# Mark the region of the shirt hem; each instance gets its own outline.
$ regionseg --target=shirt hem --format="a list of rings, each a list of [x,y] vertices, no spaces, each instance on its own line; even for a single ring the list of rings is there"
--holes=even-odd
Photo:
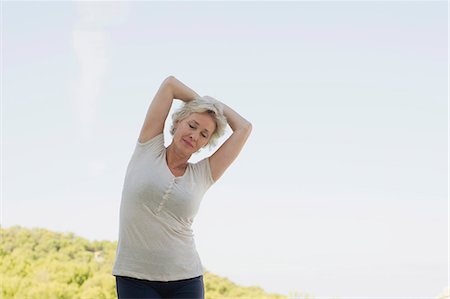
[[[193,278],[204,275],[203,271],[197,274],[187,275],[176,275],[172,276],[168,275],[164,276],[154,276],[141,273],[123,270],[113,270],[112,273],[113,276],[123,276],[152,281],[166,282],[180,280],[188,279]]]

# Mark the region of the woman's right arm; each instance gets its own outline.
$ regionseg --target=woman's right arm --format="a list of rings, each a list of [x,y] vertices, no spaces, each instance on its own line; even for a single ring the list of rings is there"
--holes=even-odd
[[[162,83],[148,109],[139,137],[139,142],[143,143],[162,133],[164,129],[164,125],[169,112],[172,105],[173,99],[178,99],[187,102],[199,97],[197,93],[177,79],[173,76],[168,76]]]

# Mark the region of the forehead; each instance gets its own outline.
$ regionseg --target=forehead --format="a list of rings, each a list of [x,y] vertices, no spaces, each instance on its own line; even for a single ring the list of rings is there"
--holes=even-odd
[[[210,130],[208,131],[213,131],[216,125],[215,122],[211,116],[206,112],[202,113],[193,113],[189,115],[186,119],[186,121],[191,121],[196,122],[200,127]]]

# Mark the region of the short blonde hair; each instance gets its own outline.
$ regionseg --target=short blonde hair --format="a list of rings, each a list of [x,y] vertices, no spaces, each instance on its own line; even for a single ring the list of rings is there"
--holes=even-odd
[[[219,102],[215,99],[208,96],[204,96],[188,102],[187,102],[178,110],[172,114],[172,124],[170,130],[170,134],[173,136],[175,132],[175,123],[184,119],[188,117],[193,113],[201,113],[208,112],[215,122],[216,126],[215,130],[212,134],[210,139],[207,145],[211,148],[215,146],[219,138],[224,135],[227,124],[227,120],[223,113],[223,109]]]

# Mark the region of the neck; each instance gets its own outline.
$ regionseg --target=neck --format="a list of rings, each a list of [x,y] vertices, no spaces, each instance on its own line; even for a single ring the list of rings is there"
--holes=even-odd
[[[172,143],[166,150],[166,161],[169,167],[175,169],[184,169],[187,167],[190,156],[186,156],[179,153],[174,147]]]

